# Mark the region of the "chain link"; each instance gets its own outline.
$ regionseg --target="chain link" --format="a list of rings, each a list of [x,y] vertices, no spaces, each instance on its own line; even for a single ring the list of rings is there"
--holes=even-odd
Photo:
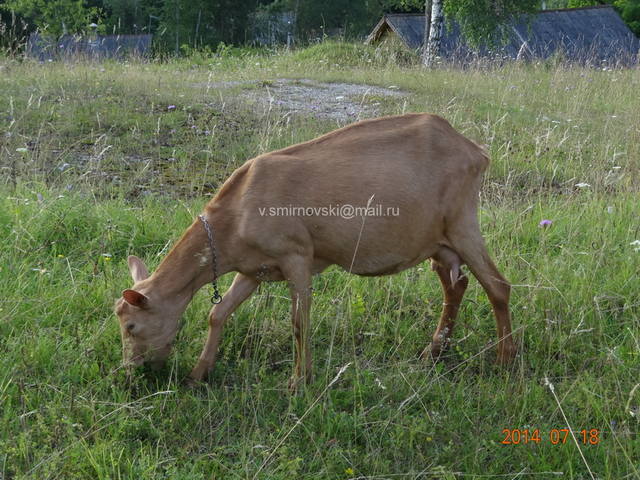
[[[213,279],[211,283],[213,287],[213,295],[211,298],[211,304],[218,304],[222,301],[222,297],[219,292],[217,284],[217,260],[216,253],[214,245],[214,241],[213,232],[211,227],[204,216],[205,215],[199,215],[198,217],[202,222],[206,231],[212,256],[212,261]]]

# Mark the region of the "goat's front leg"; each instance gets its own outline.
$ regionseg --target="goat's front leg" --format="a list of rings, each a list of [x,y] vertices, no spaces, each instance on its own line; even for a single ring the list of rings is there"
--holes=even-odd
[[[295,390],[301,381],[311,382],[312,376],[312,362],[310,344],[310,330],[311,284],[311,262],[306,258],[300,255],[291,255],[280,262],[280,267],[289,284],[292,303],[292,322],[296,343],[295,370],[289,384],[290,390]]]
[[[224,324],[228,317],[235,311],[237,307],[253,293],[257,287],[259,283],[256,279],[237,273],[230,288],[225,294],[221,302],[212,308],[209,315],[209,325],[208,336],[204,347],[197,364],[190,373],[189,378],[193,381],[202,381],[210,370],[214,367]]]

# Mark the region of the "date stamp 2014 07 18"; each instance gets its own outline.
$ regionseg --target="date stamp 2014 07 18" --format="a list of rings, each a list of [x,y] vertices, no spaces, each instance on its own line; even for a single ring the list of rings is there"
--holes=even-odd
[[[540,429],[532,429],[528,428],[522,429],[517,429],[504,428],[502,430],[503,438],[501,443],[505,445],[538,444],[547,441],[554,445],[561,445],[567,443],[571,433],[569,428],[555,428],[550,430],[547,434],[541,433]],[[593,428],[589,429],[584,429],[574,432],[577,441],[585,445],[597,445],[601,442],[600,430]]]

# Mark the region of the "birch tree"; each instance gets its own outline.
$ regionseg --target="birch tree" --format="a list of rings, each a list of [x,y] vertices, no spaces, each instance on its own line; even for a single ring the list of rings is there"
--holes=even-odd
[[[453,20],[459,25],[461,33],[466,43],[473,47],[483,44],[493,46],[506,38],[508,31],[507,27],[514,17],[523,14],[535,12],[539,6],[539,0],[425,0],[425,32],[423,48],[423,62],[426,67],[433,67],[441,53],[441,46],[444,27],[444,18]]]
[[[430,9],[430,15],[425,15],[425,38],[428,40],[425,42],[423,60],[426,67],[433,67],[436,63],[437,59],[440,55],[440,50],[443,25],[443,0],[426,0],[425,4],[431,4],[425,6],[425,12]]]
[[[424,33],[422,47],[422,56],[423,64],[427,65],[427,46],[429,42],[430,25],[431,18],[432,4],[432,0],[425,0],[425,18]]]

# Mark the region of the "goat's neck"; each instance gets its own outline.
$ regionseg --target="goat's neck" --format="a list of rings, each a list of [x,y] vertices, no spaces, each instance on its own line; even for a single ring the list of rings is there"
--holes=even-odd
[[[174,301],[184,309],[196,292],[204,285],[213,280],[212,253],[207,234],[202,221],[197,217],[149,279],[151,290],[155,291],[164,299]],[[225,229],[221,228],[224,223],[219,221],[214,209],[207,209],[205,215],[214,232],[215,242],[214,246],[217,260],[218,277],[229,271],[225,261]]]

